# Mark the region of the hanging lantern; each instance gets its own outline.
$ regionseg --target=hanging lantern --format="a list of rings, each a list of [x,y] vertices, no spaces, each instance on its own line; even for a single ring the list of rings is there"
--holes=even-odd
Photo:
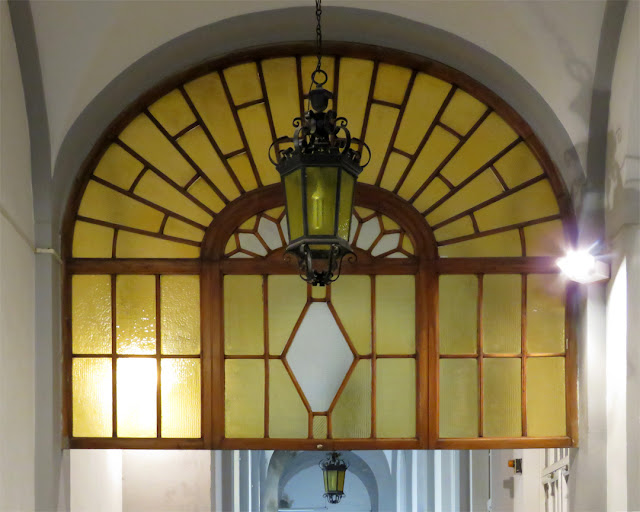
[[[319,464],[322,470],[324,483],[325,492],[324,496],[330,504],[338,504],[344,496],[344,486],[346,471],[348,468],[348,464],[340,458],[338,452],[332,452],[328,457]]]

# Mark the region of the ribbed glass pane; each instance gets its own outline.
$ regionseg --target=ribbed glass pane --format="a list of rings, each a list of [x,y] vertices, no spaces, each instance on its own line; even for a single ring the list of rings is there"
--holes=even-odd
[[[273,355],[280,355],[291,335],[294,327],[301,314],[307,299],[307,284],[296,275],[276,275],[268,277],[268,317],[269,339],[269,353]]]
[[[73,275],[72,280],[72,349],[74,354],[110,354],[112,349],[111,344],[112,323],[111,318],[111,275]]]
[[[477,352],[477,306],[478,284],[477,277],[473,275],[441,275],[439,281],[439,338],[440,354],[469,354]]]
[[[73,437],[111,437],[112,433],[112,373],[111,360],[107,358],[74,358],[72,364],[72,385]]]
[[[345,275],[331,285],[331,301],[351,341],[359,354],[369,354],[371,350],[371,277],[367,276]]]
[[[439,438],[472,438],[478,436],[478,368],[476,359],[440,359],[439,391],[440,395],[439,407],[440,429]]]
[[[116,363],[117,379],[117,437],[157,437],[157,402],[157,360],[149,358],[119,358]]]
[[[200,276],[164,275],[161,278],[161,331],[162,353],[174,355],[183,354],[198,354],[200,350]]]
[[[294,240],[304,235],[303,223],[302,200],[302,183],[301,178],[302,170],[299,169],[285,176],[284,182],[287,206],[287,215],[289,231],[289,239]]]
[[[117,354],[154,354],[156,339],[156,290],[155,276],[149,275],[117,275],[116,280],[116,320]]]
[[[353,196],[355,180],[349,173],[343,170],[341,171],[340,186],[340,194],[338,220],[338,236],[348,241],[350,230],[350,225],[352,214]]]
[[[338,175],[338,168],[320,167],[306,167],[306,202],[308,229],[308,235],[333,235],[335,231],[337,183]]]
[[[375,277],[376,283],[375,299],[376,305],[376,352],[380,354],[415,354],[415,276],[403,276],[399,275],[387,276],[380,275]]]
[[[332,413],[332,432],[334,438],[368,438],[371,434],[371,362],[367,360],[360,360],[350,377]]]
[[[308,434],[308,412],[290,377],[283,364],[280,360],[269,360],[269,437],[274,438],[306,438]]]
[[[483,280],[483,302],[482,307],[483,347],[484,353],[520,353],[521,345],[522,279],[520,275],[484,275]]]
[[[522,405],[521,400],[521,358],[501,358],[499,359],[484,359],[483,381],[484,393],[483,433],[485,437],[518,437],[522,435],[521,414]]]
[[[547,358],[527,358],[526,388],[527,398],[527,436],[562,436],[566,435],[565,359],[561,357]]]
[[[414,438],[416,434],[416,375],[415,360],[411,358],[404,358],[400,359],[377,359],[376,378],[376,415],[377,437],[382,438]]]
[[[527,280],[527,349],[529,353],[560,353],[565,351],[565,286],[558,275],[528,275]]]
[[[177,438],[199,438],[201,434],[201,368],[199,359],[162,359],[161,364],[161,433],[162,437]]]
[[[327,416],[313,416],[313,439],[327,439]]]
[[[225,363],[225,438],[264,438],[264,417],[265,383],[264,360],[228,359]]]
[[[263,307],[262,276],[227,275],[224,279],[224,310],[225,354],[230,355],[260,355],[264,353]]]

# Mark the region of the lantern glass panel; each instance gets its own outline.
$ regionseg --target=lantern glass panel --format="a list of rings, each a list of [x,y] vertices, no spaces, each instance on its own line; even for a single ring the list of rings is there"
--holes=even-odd
[[[304,235],[303,217],[302,208],[302,168],[298,168],[284,177],[284,182],[287,207],[287,219],[289,230],[289,234],[290,240],[294,240]]]
[[[338,236],[348,242],[350,231],[350,224],[352,216],[353,195],[354,191],[355,179],[351,174],[342,169],[340,180],[340,193],[338,219]]]
[[[343,492],[346,472],[347,471],[341,470],[337,472],[338,474],[337,491],[341,493]]]
[[[334,492],[337,490],[338,480],[338,471],[334,469],[329,469],[324,473],[326,474],[325,485],[325,492]]]
[[[338,181],[338,168],[334,167],[306,167],[306,200],[308,231],[308,235],[326,235],[330,236],[334,235],[336,212],[336,201]]]

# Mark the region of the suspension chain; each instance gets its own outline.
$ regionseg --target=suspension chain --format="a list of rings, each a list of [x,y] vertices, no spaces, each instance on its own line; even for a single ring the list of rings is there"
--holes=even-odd
[[[316,0],[316,14],[317,22],[316,33],[317,55],[317,65],[316,70],[321,70],[322,46],[322,34],[321,19],[322,11],[321,0]]]

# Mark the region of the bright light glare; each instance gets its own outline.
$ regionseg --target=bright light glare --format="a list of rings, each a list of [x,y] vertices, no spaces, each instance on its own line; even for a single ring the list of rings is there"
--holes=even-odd
[[[560,268],[565,276],[574,281],[581,283],[590,283],[603,280],[608,279],[609,275],[608,265],[602,262],[597,261],[595,257],[590,254],[588,250],[571,250],[567,252],[566,256],[558,259],[557,264]]]

